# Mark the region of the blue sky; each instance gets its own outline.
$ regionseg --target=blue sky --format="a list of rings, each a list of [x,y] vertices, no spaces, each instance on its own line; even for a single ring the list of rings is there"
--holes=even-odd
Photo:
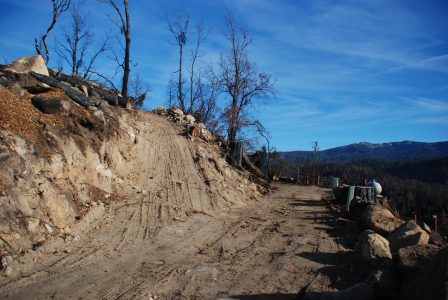
[[[232,10],[237,20],[247,28],[255,43],[249,52],[251,60],[257,64],[259,70],[269,73],[275,78],[276,96],[254,107],[252,114],[264,124],[272,134],[272,143],[278,150],[311,150],[311,142],[318,140],[322,149],[363,141],[382,142],[407,140],[424,141],[437,141],[448,140],[448,2],[444,0],[412,1],[408,0],[276,0],[228,0],[140,1],[130,0],[132,28],[132,59],[137,64],[132,73],[138,74],[152,87],[151,96],[145,106],[148,110],[166,104],[166,87],[171,74],[177,70],[177,49],[169,43],[170,35],[162,19],[163,11],[168,11],[173,15],[188,13],[194,22],[203,22],[209,33],[203,47],[204,61],[215,64],[230,48],[223,36],[223,18],[226,8]],[[23,56],[34,54],[33,39],[46,29],[51,15],[51,0],[0,0],[1,16],[0,57],[10,61]],[[89,23],[97,37],[117,32],[106,15],[115,16],[110,8],[93,0],[87,0],[85,11],[90,11]],[[105,56],[96,68],[106,74],[113,74],[113,62]],[[69,18],[66,13],[49,39],[51,44],[60,34],[60,28],[67,25]],[[53,65],[58,62],[53,51]]]

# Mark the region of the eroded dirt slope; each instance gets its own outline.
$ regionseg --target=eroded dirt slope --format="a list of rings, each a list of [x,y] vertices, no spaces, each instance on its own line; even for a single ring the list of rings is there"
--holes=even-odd
[[[146,249],[155,242],[150,239],[171,222],[185,222],[195,214],[213,216],[216,212],[230,208],[241,207],[257,198],[259,187],[245,178],[248,174],[230,167],[225,161],[217,145],[208,144],[200,140],[192,141],[185,135],[182,128],[153,113],[139,112],[123,113],[117,118],[117,133],[113,138],[105,140],[97,153],[89,145],[82,149],[68,136],[64,138],[56,129],[49,132],[53,136],[55,145],[49,160],[37,159],[32,160],[32,145],[13,132],[5,133],[8,160],[17,156],[16,165],[25,164],[31,167],[31,178],[16,177],[20,184],[11,187],[3,198],[3,213],[10,211],[19,213],[15,219],[3,219],[4,230],[1,238],[11,241],[9,249],[21,242],[25,247],[28,233],[33,240],[36,229],[41,232],[50,229],[56,237],[50,243],[39,243],[31,249],[24,249],[12,255],[13,261],[8,263],[8,277],[2,278],[2,282],[13,282],[21,277],[40,278],[45,272],[56,273],[74,266],[85,266],[108,257],[119,258],[124,252],[139,256],[144,254],[135,251],[136,247]],[[75,186],[79,189],[73,192],[78,199],[83,194],[87,200],[83,203],[88,207],[85,219],[80,222],[75,222],[77,214],[76,202],[64,197],[64,193],[57,194],[62,187]],[[29,233],[27,223],[31,219],[37,219],[33,232]],[[125,257],[122,262],[128,265],[137,261],[131,257]],[[129,267],[125,271],[131,274],[136,269]],[[28,187],[28,195],[22,195],[24,187]],[[9,165],[11,172],[16,172],[13,164]],[[70,279],[63,282],[70,285]]]
[[[0,112],[0,194],[0,256],[16,257],[41,246],[52,236],[72,239],[74,226],[92,209],[100,210],[109,205],[141,205],[147,212],[148,225],[143,229],[148,232],[156,228],[159,222],[182,219],[196,212],[210,213],[217,209],[242,204],[257,197],[259,188],[247,180],[248,174],[230,167],[226,162],[219,147],[199,140],[191,141],[185,133],[185,128],[172,123],[162,117],[144,111],[130,111],[110,106],[103,101],[98,107],[83,108],[68,99],[64,100],[69,109],[53,114],[44,114],[31,104],[31,95],[26,95],[20,99],[7,90],[0,86],[0,96],[6,108]],[[56,89],[44,94],[50,97],[64,97],[63,93]]]

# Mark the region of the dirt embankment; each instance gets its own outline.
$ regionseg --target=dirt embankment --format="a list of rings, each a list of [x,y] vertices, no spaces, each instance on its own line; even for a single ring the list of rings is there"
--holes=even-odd
[[[219,147],[205,143],[188,141],[183,128],[153,114],[140,111],[130,111],[103,103],[97,107],[84,108],[71,101],[57,88],[39,95],[68,102],[68,108],[58,113],[44,114],[31,104],[32,95],[26,93],[21,99],[0,85],[0,95],[4,108],[0,113],[0,159],[2,167],[0,173],[0,255],[16,256],[39,247],[52,236],[58,236],[67,240],[75,238],[73,231],[78,223],[92,209],[103,210],[109,205],[129,205],[143,198],[149,198],[142,204],[148,211],[148,220],[156,227],[159,222],[183,218],[197,212],[209,213],[219,208],[241,205],[258,195],[258,187],[246,179],[247,174],[227,166]]]

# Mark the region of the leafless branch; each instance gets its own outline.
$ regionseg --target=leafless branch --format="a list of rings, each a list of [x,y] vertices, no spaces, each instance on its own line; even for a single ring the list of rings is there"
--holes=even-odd
[[[49,48],[47,42],[47,38],[57,22],[61,14],[68,10],[70,6],[71,0],[52,0],[53,10],[53,14],[52,21],[45,34],[39,39],[35,38],[35,46],[36,52],[40,55],[42,55],[46,63],[48,63],[50,59],[50,55]],[[42,44],[45,47],[42,50]],[[45,51],[45,53],[42,52]]]

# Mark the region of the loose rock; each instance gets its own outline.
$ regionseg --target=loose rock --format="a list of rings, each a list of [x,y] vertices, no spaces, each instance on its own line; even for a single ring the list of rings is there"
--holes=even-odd
[[[391,254],[388,240],[370,230],[365,230],[361,235],[360,239],[361,241],[361,248],[363,259],[368,262],[376,266],[389,266],[392,261],[392,254]]]
[[[380,205],[370,205],[365,208],[361,218],[363,223],[367,228],[372,230],[377,233],[385,237],[392,232],[397,228],[405,222],[395,217],[389,210],[384,207]]]
[[[391,250],[397,250],[406,247],[416,245],[426,245],[429,240],[429,234],[425,231],[413,221],[409,221],[402,225],[389,235],[387,238],[390,244]]]
[[[187,123],[192,126],[194,125],[196,120],[195,119],[192,115],[186,115],[184,118]]]
[[[49,73],[47,67],[43,58],[39,55],[35,56],[31,56],[22,58],[17,60],[6,66],[5,70],[14,71],[12,72],[21,73],[27,73],[32,71],[42,75],[49,76]]]

